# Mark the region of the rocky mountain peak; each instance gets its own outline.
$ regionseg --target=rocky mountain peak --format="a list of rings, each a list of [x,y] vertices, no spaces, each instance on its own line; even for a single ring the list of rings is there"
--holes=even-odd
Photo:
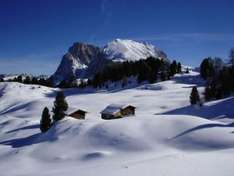
[[[69,53],[81,63],[87,65],[94,59],[95,59],[100,52],[101,52],[100,48],[93,45],[77,42],[73,44],[68,50]]]
[[[112,61],[116,62],[131,61],[136,61],[141,59],[145,59],[151,56],[159,58],[166,59],[167,57],[165,53],[154,46],[150,44],[127,39],[115,39],[102,48],[89,44],[78,42],[74,43],[68,50],[68,51],[63,57],[61,61],[59,66],[56,71],[52,76],[55,85],[63,80],[68,80],[71,78],[87,78],[91,77],[96,73],[105,67],[105,65]]]

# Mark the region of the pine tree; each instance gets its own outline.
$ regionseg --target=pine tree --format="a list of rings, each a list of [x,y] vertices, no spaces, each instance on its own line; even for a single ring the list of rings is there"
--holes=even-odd
[[[31,80],[30,76],[26,76],[25,81],[24,79],[24,84],[30,84],[31,82]]]
[[[167,75],[166,72],[162,71],[160,74],[160,77],[161,81],[165,81],[167,79]]]
[[[234,48],[231,48],[229,56],[230,62],[230,63],[232,66],[233,68],[234,66]]]
[[[40,124],[40,128],[41,132],[45,132],[48,131],[48,130],[51,126],[51,121],[50,117],[49,110],[46,106],[43,110],[41,119]]]
[[[190,96],[190,101],[191,105],[200,104],[200,97],[196,86],[195,85],[192,89]]]
[[[209,78],[213,77],[215,72],[214,67],[213,61],[214,62],[212,58],[207,58],[203,60],[200,66],[200,73],[202,78],[206,80]]]
[[[31,83],[34,84],[38,84],[38,79],[36,77],[32,77]]]
[[[210,101],[214,96],[214,91],[211,86],[206,86],[204,94],[205,101]]]
[[[122,84],[121,85],[123,89],[126,85],[127,87],[128,82],[128,78],[126,77],[125,76],[122,80]]]
[[[68,103],[67,103],[63,92],[61,91],[62,92],[58,92],[56,98],[54,102],[53,113],[54,113],[53,118],[54,121],[58,121],[63,119],[64,118],[66,114],[65,115],[65,111],[67,111],[68,107]]]
[[[181,73],[182,71],[182,67],[180,62],[178,62],[177,67],[177,73]]]
[[[17,82],[22,83],[23,81],[23,79],[21,75],[20,74],[17,78]]]
[[[170,66],[170,76],[174,76],[177,72],[177,62],[174,60]]]

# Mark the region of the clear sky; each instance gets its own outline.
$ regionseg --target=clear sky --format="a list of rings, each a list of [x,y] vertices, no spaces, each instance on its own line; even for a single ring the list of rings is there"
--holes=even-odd
[[[230,48],[234,46],[234,0],[0,0],[0,73],[20,73],[25,72],[35,74],[50,74],[54,72],[60,61],[62,56],[71,44],[77,41],[91,43],[101,46],[110,41],[116,38],[124,38],[147,41],[155,45],[166,52],[170,58],[176,59],[180,61],[184,64],[195,66],[199,64],[202,58],[209,56],[218,56],[227,59]]]

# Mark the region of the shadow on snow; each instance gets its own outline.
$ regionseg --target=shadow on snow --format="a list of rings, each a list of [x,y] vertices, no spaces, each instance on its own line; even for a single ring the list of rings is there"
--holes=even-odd
[[[188,106],[177,109],[176,109],[162,113],[160,114],[167,115],[192,115],[202,117],[208,119],[220,119],[225,118],[234,119],[234,113],[233,109],[234,105],[234,97],[232,97],[227,99],[226,99],[221,102],[217,102],[210,105],[203,105],[202,107],[196,108],[193,106]],[[157,115],[159,114],[154,114]]]

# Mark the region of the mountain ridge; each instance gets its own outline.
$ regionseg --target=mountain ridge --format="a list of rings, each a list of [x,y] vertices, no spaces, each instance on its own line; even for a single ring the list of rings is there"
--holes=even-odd
[[[104,47],[100,47],[90,44],[83,43],[79,42],[75,42],[68,50],[67,53],[63,56],[61,61],[55,73],[51,77],[54,84],[58,84],[64,80],[78,79],[89,78],[93,76],[93,75],[104,68],[107,63],[113,62],[136,61],[141,59],[145,59],[151,56],[162,59],[167,59],[167,55],[161,50],[155,47],[154,45],[143,42],[138,42],[133,40],[127,39],[116,39],[106,44]]]

